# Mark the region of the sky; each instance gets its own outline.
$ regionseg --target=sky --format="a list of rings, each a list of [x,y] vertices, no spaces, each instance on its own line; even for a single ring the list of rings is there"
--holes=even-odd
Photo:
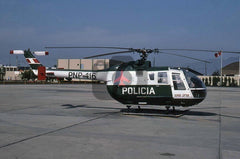
[[[30,48],[32,51],[45,50],[45,46],[110,46],[140,48],[179,48],[229,50],[232,51],[240,51],[240,1],[238,0],[124,0],[120,1],[112,0],[87,0],[89,1],[80,0],[0,0],[0,64],[9,65],[7,64],[16,65],[16,57],[21,65],[27,64],[22,56],[10,55],[9,51],[13,49],[26,49]],[[89,49],[48,49],[50,56],[38,57],[43,64],[47,66],[52,66],[56,64],[58,58],[77,58],[109,52],[117,50]],[[157,65],[180,65],[193,62],[192,60],[162,54],[149,56],[150,61],[155,58]],[[189,53],[185,52],[178,52],[185,55],[206,60],[214,58],[213,54],[200,52]],[[227,55],[224,54],[224,58],[231,56],[240,56],[235,54]],[[134,53],[133,57],[137,59],[138,55]]]

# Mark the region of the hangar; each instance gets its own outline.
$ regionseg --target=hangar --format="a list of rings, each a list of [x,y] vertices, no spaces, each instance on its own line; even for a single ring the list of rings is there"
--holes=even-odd
[[[239,71],[240,66],[239,62],[234,62],[222,68],[223,75],[226,76],[240,76],[240,69]]]

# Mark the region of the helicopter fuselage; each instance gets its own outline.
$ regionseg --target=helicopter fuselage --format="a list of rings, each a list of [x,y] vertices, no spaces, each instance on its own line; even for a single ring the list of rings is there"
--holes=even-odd
[[[133,68],[135,67],[129,63],[126,67],[116,67],[111,70],[97,72],[97,79],[106,81],[107,89],[110,95],[116,100],[123,104],[128,105],[144,105],[183,106],[191,106],[199,103],[205,99],[206,95],[206,88],[202,81],[197,77],[193,74],[187,70],[179,69],[175,69],[168,67],[147,67],[136,67],[137,69]]]

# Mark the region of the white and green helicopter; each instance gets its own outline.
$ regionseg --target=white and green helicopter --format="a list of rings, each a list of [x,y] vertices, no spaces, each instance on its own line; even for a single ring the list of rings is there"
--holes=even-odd
[[[116,65],[104,70],[96,71],[89,70],[85,71],[80,70],[78,71],[74,70],[78,74],[77,78],[82,79],[90,79],[103,81],[106,83],[107,89],[112,98],[125,105],[129,108],[134,105],[152,105],[165,106],[168,110],[171,106],[174,111],[176,106],[189,107],[200,103],[206,98],[207,92],[206,87],[202,81],[197,77],[191,69],[164,67],[152,67],[150,61],[147,61],[148,54],[153,53],[164,53],[189,58],[208,63],[208,61],[196,59],[194,58],[177,54],[162,52],[162,50],[172,50],[195,51],[218,52],[214,50],[203,50],[181,49],[139,49],[115,47],[45,47],[49,49],[74,48],[89,48],[112,49],[119,49],[124,51],[120,51],[102,54],[86,57],[87,58],[92,58],[102,56],[135,52],[140,54],[141,59]],[[73,70],[46,70],[46,74],[52,73],[56,77],[70,78],[71,73]],[[28,57],[35,58],[31,53],[30,50],[25,50],[24,55],[29,63]],[[30,64],[31,68],[36,70],[36,67]],[[240,53],[240,52],[228,52],[231,53]],[[10,52],[14,54],[14,51]]]

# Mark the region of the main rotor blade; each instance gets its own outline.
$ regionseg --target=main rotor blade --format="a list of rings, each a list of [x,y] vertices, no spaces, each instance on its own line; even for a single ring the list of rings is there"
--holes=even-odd
[[[83,58],[85,59],[97,57],[111,55],[116,54],[120,54],[134,52],[132,51],[121,51],[117,52],[114,52],[102,54],[95,55],[86,57]]]
[[[183,55],[176,54],[174,53],[160,52],[158,53],[160,53],[172,55],[182,57],[191,59],[203,62],[208,63],[212,63],[208,61],[195,58]]]
[[[108,49],[118,49],[129,50],[133,50],[133,48],[129,48],[117,47],[101,47],[97,46],[89,47],[75,46],[61,46],[63,47],[59,46],[61,47],[55,46],[57,47],[53,46],[53,48],[51,45],[50,47],[46,47],[44,48],[51,49],[67,49],[74,48],[72,49],[77,48],[91,48],[89,49],[93,48]]]
[[[138,49],[131,48],[119,47],[106,47],[92,46],[88,47],[76,46],[59,46],[61,47],[55,46],[48,46],[50,47],[46,47],[44,48],[51,49],[67,49],[74,48],[72,49],[77,48],[91,48],[89,49],[93,48],[108,49],[118,49],[129,50],[133,51]],[[220,51],[224,53],[233,53],[240,54],[240,51],[229,51],[219,50],[215,50],[199,49],[154,49],[159,51],[163,50],[164,51],[193,51],[208,52],[218,52]]]
[[[240,51],[231,51],[217,50],[211,50],[197,49],[159,49],[157,50],[169,51],[167,50],[172,51],[193,51],[208,52],[219,52],[220,51],[224,53],[233,53],[240,54]]]

